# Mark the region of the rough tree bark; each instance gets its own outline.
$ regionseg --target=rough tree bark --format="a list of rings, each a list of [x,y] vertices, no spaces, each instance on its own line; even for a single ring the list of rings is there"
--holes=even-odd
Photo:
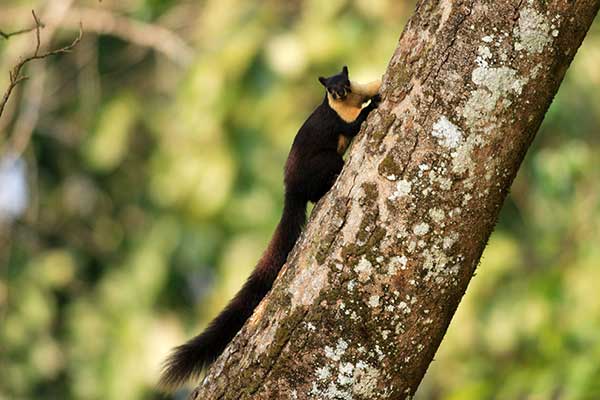
[[[600,0],[421,0],[406,27],[384,77],[382,105],[372,114],[352,149],[346,168],[329,194],[316,207],[308,225],[271,292],[191,397],[204,400],[215,399],[403,399],[412,397],[438,347],[479,260],[515,174],[568,67],[600,6]]]

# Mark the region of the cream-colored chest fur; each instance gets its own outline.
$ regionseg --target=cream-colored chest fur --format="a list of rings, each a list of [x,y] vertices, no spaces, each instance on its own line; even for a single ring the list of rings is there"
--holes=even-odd
[[[361,110],[363,101],[362,100],[362,96],[356,95],[352,93],[347,96],[345,100],[335,100],[332,95],[328,93],[328,101],[329,105],[340,117],[343,121],[350,123],[354,121],[358,116]]]
[[[335,100],[328,92],[328,100],[330,107],[336,111],[337,113],[344,121],[349,123],[354,121],[360,113],[363,104],[378,93],[381,85],[381,79],[367,83],[351,82],[350,94],[343,100]]]
[[[328,102],[331,108],[339,115],[341,119],[348,123],[355,121],[360,113],[363,104],[378,93],[381,85],[381,80],[379,80],[363,84],[355,82],[351,82],[351,93],[343,100],[335,100],[328,92]],[[338,134],[337,154],[343,155],[350,143],[350,139],[342,134]]]

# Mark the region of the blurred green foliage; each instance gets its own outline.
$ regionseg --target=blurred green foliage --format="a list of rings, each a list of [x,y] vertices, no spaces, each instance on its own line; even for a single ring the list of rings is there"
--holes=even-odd
[[[107,33],[88,32],[75,53],[46,62],[41,109],[25,159],[29,170],[30,202],[28,213],[8,231],[0,232],[0,399],[159,399],[154,387],[160,362],[168,350],[198,331],[238,289],[265,247],[280,214],[282,201],[282,166],[296,131],[323,94],[315,77],[335,72],[345,63],[355,79],[371,79],[383,73],[413,4],[391,0],[265,1],[76,0],[71,7],[90,7],[172,30],[194,53],[189,64]],[[600,25],[596,22],[574,62],[517,179],[481,265],[420,390],[419,399],[600,399],[600,295],[600,156]],[[51,1],[4,0],[0,6],[0,29],[11,31],[30,25],[29,8],[44,9]],[[4,88],[17,43],[33,46],[32,35],[0,42],[0,85]],[[22,97],[14,109],[3,116],[2,137],[10,134],[28,98]],[[54,43],[67,43],[76,31],[59,29]]]

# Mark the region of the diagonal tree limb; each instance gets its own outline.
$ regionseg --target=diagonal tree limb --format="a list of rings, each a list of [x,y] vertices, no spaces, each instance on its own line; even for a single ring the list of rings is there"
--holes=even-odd
[[[272,290],[190,397],[196,399],[408,399],[413,396],[441,341],[474,272],[513,179],[572,60],[600,6],[600,0],[554,0],[544,1],[506,0],[421,0],[407,25],[385,74],[380,107],[368,120],[351,151],[347,165],[330,193],[319,203]]]
[[[102,35],[112,35],[137,46],[149,48],[163,55],[180,67],[188,67],[194,58],[194,49],[184,40],[174,32],[160,25],[147,23],[112,12],[96,8],[74,7],[67,15],[61,26],[71,29],[76,28],[79,21],[85,21],[86,31]]]
[[[81,21],[85,26],[86,33],[91,33],[99,35],[111,35],[139,47],[150,49],[162,55],[180,67],[188,67],[193,60],[194,56],[194,48],[172,29],[165,26],[159,21],[152,23],[141,21],[117,11],[91,7],[74,6],[69,8],[60,23],[61,28],[67,30],[77,30]],[[9,10],[6,15],[0,15],[0,22],[11,21],[11,14],[19,14],[24,7],[15,7],[14,10]]]

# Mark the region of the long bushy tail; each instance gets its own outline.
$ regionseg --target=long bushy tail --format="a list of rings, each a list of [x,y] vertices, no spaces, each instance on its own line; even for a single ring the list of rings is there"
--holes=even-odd
[[[286,194],[283,214],[269,245],[254,270],[241,289],[225,308],[209,325],[204,332],[190,340],[186,343],[175,348],[164,364],[160,380],[160,387],[171,389],[178,387],[189,379],[196,377],[221,354],[227,345],[242,327],[257,306],[270,289],[281,268],[284,264],[289,253],[300,235],[306,219],[306,200],[299,199],[292,195]]]

